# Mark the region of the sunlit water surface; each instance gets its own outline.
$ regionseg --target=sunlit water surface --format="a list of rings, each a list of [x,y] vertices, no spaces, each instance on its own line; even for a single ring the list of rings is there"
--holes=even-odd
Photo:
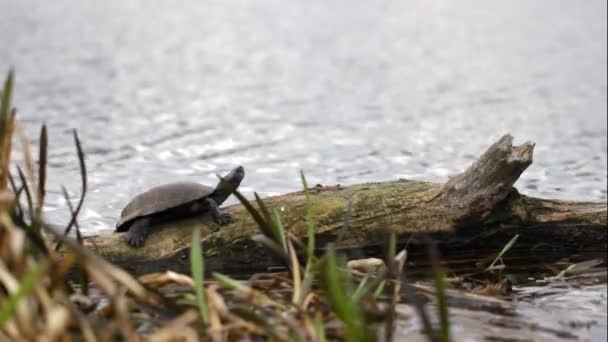
[[[5,70],[12,65],[17,71],[16,101],[20,123],[35,145],[40,125],[46,121],[50,137],[49,180],[46,210],[49,220],[62,224],[68,217],[59,186],[64,184],[75,201],[81,188],[71,129],[76,127],[86,150],[89,189],[80,221],[84,233],[110,232],[124,204],[137,192],[174,179],[216,183],[216,175],[240,163],[248,172],[241,190],[250,195],[255,190],[266,196],[300,189],[298,171],[303,168],[312,184],[347,184],[403,178],[442,181],[466,167],[495,140],[509,131],[519,144],[529,139],[537,143],[534,162],[516,185],[523,193],[557,199],[606,200],[607,160],[606,1],[447,1],[178,1],[0,1],[0,66]]]

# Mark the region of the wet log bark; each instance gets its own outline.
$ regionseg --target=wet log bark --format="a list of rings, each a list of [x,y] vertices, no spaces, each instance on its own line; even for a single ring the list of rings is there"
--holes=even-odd
[[[570,202],[536,198],[519,194],[513,185],[522,173],[532,162],[534,144],[528,143],[513,147],[511,135],[506,135],[493,145],[463,173],[451,179],[443,185],[419,181],[403,180],[347,186],[316,187],[310,190],[317,230],[316,239],[320,250],[329,243],[356,256],[382,255],[387,230],[396,232],[399,242],[407,244],[411,262],[416,262],[416,256],[423,251],[427,235],[438,243],[444,259],[477,260],[497,252],[516,234],[521,234],[516,244],[508,253],[512,259],[547,261],[576,256],[582,258],[605,257],[607,246],[607,203]],[[225,208],[235,218],[234,223],[220,228],[208,218],[185,220],[162,228],[151,235],[142,249],[131,248],[124,241],[122,233],[85,237],[85,245],[99,254],[137,274],[171,269],[176,271],[189,272],[188,256],[192,229],[200,229],[207,270],[236,271],[264,270],[279,263],[249,238],[257,232],[256,224],[241,204]],[[298,192],[263,199],[266,204],[279,210],[284,224],[293,235],[300,237],[306,237],[304,193]]]

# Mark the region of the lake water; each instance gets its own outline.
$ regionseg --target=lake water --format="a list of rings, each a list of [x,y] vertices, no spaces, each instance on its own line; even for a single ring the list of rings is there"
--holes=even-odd
[[[68,214],[58,186],[65,185],[76,200],[81,188],[71,129],[76,128],[85,147],[90,187],[80,222],[85,234],[111,231],[120,211],[132,195],[155,185],[179,179],[215,183],[216,176],[241,163],[248,171],[241,190],[268,195],[300,190],[298,171],[303,168],[312,184],[347,184],[403,178],[442,181],[466,168],[475,158],[504,133],[514,134],[517,143],[536,141],[535,160],[516,185],[523,193],[557,199],[606,200],[607,172],[607,62],[606,1],[354,1],[142,1],[0,1],[0,72],[16,67],[16,101],[19,123],[35,145],[41,122],[48,124],[50,144],[47,216],[52,222],[65,223]]]

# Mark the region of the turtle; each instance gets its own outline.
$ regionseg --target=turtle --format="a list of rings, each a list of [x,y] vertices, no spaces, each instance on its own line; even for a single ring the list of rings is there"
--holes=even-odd
[[[159,225],[184,218],[203,215],[210,213],[214,221],[221,226],[232,222],[231,216],[221,211],[219,207],[239,186],[244,177],[245,173],[243,166],[238,166],[230,171],[226,176],[222,177],[215,188],[210,186],[193,182],[177,182],[161,185],[153,188],[134,197],[121,212],[121,216],[116,225],[116,232],[127,232],[126,241],[130,246],[137,248],[142,247],[148,235]]]

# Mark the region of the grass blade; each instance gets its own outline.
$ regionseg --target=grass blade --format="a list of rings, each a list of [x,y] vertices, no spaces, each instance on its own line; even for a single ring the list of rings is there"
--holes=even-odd
[[[276,211],[274,213],[274,218],[270,216],[267,208],[257,193],[254,194],[260,210],[256,209],[241,193],[236,190],[233,193],[246,209],[253,218],[263,235],[255,238],[256,241],[263,242],[266,247],[272,252],[281,258],[285,260],[287,266],[290,267],[290,260],[285,242],[286,236],[284,228],[280,220],[280,217]],[[275,248],[275,244],[280,248]]]
[[[434,283],[436,290],[437,307],[440,327],[439,326],[439,331],[434,334],[438,342],[447,342],[451,341],[450,334],[450,325],[447,298],[446,292],[447,290],[447,283],[445,271],[441,268],[440,263],[439,251],[437,249],[436,245],[429,240],[428,243],[428,248],[431,266],[434,274]]]
[[[298,300],[298,306],[303,306],[305,299],[309,292],[314,280],[314,273],[312,270],[316,261],[315,254],[314,254],[316,241],[315,241],[316,227],[314,221],[314,214],[310,197],[307,181],[303,171],[301,170],[300,172],[303,189],[305,196],[305,201],[306,215],[305,219],[307,228],[307,247],[306,245],[307,258],[306,263],[300,296]]]
[[[85,161],[84,153],[76,130],[73,130],[73,135],[75,144],[77,151],[77,155],[79,162],[79,167],[81,178],[81,195],[75,210],[74,210],[68,223],[64,231],[66,236],[70,232],[71,228],[75,223],[84,202],[87,190],[87,171]],[[61,245],[61,241],[59,241],[56,247],[56,251],[60,249]]]
[[[47,130],[46,125],[42,125],[40,135],[39,158],[38,189],[37,198],[36,217],[39,222],[42,218],[42,209],[44,204],[46,181],[46,172],[48,152],[48,141]]]
[[[591,259],[593,260],[589,260],[573,264],[566,268],[567,269],[563,272],[566,274],[574,274],[582,272],[599,265],[605,262],[601,259]]]
[[[435,274],[435,279],[434,279],[436,290],[436,295],[438,312],[439,316],[440,326],[439,332],[438,341],[443,342],[450,342],[450,327],[448,307],[447,300],[446,292],[447,288],[447,284],[446,275],[444,271],[436,271]]]
[[[500,260],[502,260],[502,256],[513,246],[520,234],[516,234],[502,249],[498,255],[494,260],[486,269],[488,271],[493,269],[496,263]]]
[[[318,342],[326,342],[325,326],[322,319],[322,315],[318,312],[313,319],[313,323],[315,339]]]
[[[314,221],[314,213],[312,207],[311,201],[306,178],[303,171],[301,171],[301,178],[305,196],[306,217],[307,233],[307,265],[312,263],[314,258],[315,242],[315,237],[316,229]]]
[[[288,254],[290,258],[289,264],[292,275],[293,283],[293,288],[292,303],[297,306],[300,302],[300,298],[304,298],[302,291],[302,281],[300,264],[294,247],[290,239],[287,243]]]
[[[5,80],[2,92],[2,96],[0,102],[0,132],[4,132],[9,115],[10,110],[11,106],[11,102],[14,79],[14,73],[12,69],[10,69]]]
[[[373,293],[373,297],[376,298],[378,298],[384,291],[386,282],[385,280],[381,280],[377,286]]]
[[[204,263],[201,245],[200,230],[197,228],[193,229],[190,251],[191,271],[194,282],[197,302],[201,318],[204,324],[208,324],[208,312],[205,299],[204,286]]]
[[[265,205],[263,201],[257,193],[258,192],[254,192],[254,195],[256,202],[260,208],[260,212],[261,212],[266,221],[270,221],[271,217],[270,218],[270,213]]]
[[[20,166],[17,166],[17,171],[25,193],[28,207],[28,216],[29,214],[31,219],[32,218],[33,212],[33,202],[32,195],[30,190],[29,183],[23,171]]]
[[[282,248],[285,255],[289,254],[287,247],[285,230],[280,218],[278,211],[274,207],[272,211],[273,215],[272,219],[273,225],[273,229],[275,241],[277,241]]]
[[[85,161],[84,154],[78,135],[76,130],[73,130],[73,134],[75,145],[77,150],[77,154],[79,162],[79,168],[81,176],[81,186],[82,190],[80,198],[73,215],[66,228],[68,231],[74,223],[82,207],[85,197],[87,190],[87,173]]]
[[[264,219],[260,213],[239,191],[235,190],[233,193],[253,218],[264,235],[265,235],[271,238],[273,237],[273,231],[271,227],[269,222]]]
[[[565,269],[560,272],[555,276],[546,278],[542,281],[557,281],[559,280],[564,281],[567,275],[574,275],[585,271],[605,262],[601,259],[592,259],[585,261],[581,262],[570,265]]]
[[[15,109],[11,110],[11,101],[13,85],[14,74],[11,68],[6,78],[2,91],[0,102],[0,190],[5,190],[7,186],[7,178],[9,174],[10,152],[11,154],[12,136],[14,128]]]
[[[33,290],[48,266],[48,261],[44,259],[34,267],[34,268],[27,272],[21,282],[21,285],[17,291],[9,296],[4,302],[0,308],[0,330],[3,330],[7,321],[10,320],[15,313],[19,301],[28,296]]]
[[[250,239],[260,244],[264,247],[270,252],[285,262],[286,265],[289,265],[289,258],[284,252],[281,246],[274,240],[270,238],[263,234],[257,234],[253,236]]]
[[[341,258],[340,260],[333,249],[330,249],[325,258],[323,268],[323,285],[327,294],[328,300],[335,313],[345,325],[346,333],[346,337],[348,341],[367,341],[371,340],[368,333],[360,305],[353,300],[353,284],[349,273],[343,270],[347,269],[345,261]]]
[[[84,270],[80,268],[76,268],[75,271],[78,275],[78,279],[79,279],[82,290],[84,294],[89,294],[89,278],[87,274]],[[63,186],[61,186],[62,192],[71,216],[76,215],[68,193],[66,188]],[[77,241],[79,245],[83,246],[83,241],[79,225],[77,221],[75,221],[74,226],[75,228]],[[69,232],[65,232],[65,236],[68,236]]]
[[[367,273],[363,279],[362,279],[354,292],[352,296],[353,300],[357,301],[361,299],[365,294],[369,293],[369,290],[374,286],[369,284],[370,280],[369,276]]]
[[[61,186],[62,193],[67,205],[71,215],[71,218],[75,216],[76,214],[68,193],[66,188],[64,187],[66,186]],[[82,235],[81,235],[79,227],[77,220],[74,220],[74,226],[76,230],[76,237],[79,244],[82,245],[83,243]],[[68,236],[70,232],[70,226],[68,226],[64,232],[64,236]]]
[[[281,307],[281,305],[269,297],[264,293],[260,291],[254,289],[250,287],[242,282],[221,274],[219,273],[213,273],[213,277],[222,285],[227,288],[232,289],[241,294],[245,298],[254,302],[264,305],[271,305],[277,307]]]
[[[14,222],[21,226],[25,226],[24,215],[24,211],[21,205],[21,195],[25,187],[21,186],[18,188],[14,179],[12,175],[9,172],[8,177],[9,181],[12,190],[15,195],[14,200],[14,207],[12,216]]]

